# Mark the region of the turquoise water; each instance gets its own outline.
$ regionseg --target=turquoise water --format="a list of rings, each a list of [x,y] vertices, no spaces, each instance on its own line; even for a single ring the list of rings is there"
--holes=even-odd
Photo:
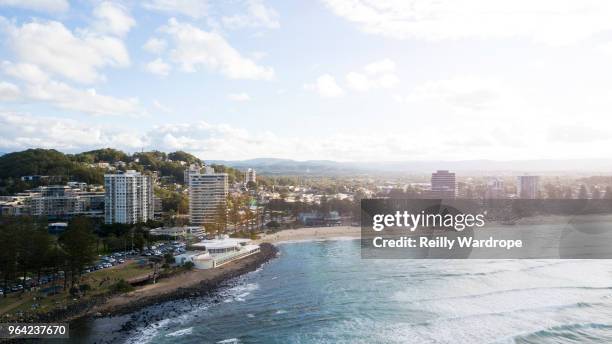
[[[116,318],[104,318],[77,325],[71,335],[76,342],[171,343],[583,343],[612,343],[612,261],[596,260],[361,260],[358,240],[333,241],[291,243],[279,245],[281,256],[258,270],[230,283],[213,296],[155,306],[127,316]],[[126,323],[133,328],[114,338],[110,333]]]

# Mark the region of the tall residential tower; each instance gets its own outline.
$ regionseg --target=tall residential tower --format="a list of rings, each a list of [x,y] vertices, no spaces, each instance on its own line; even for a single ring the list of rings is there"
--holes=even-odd
[[[211,224],[217,222],[221,214],[219,214],[220,211],[225,212],[227,206],[228,184],[228,173],[215,173],[212,168],[206,168],[204,173],[193,173],[189,175],[189,203],[190,221],[192,225],[200,225]]]
[[[142,222],[153,219],[154,215],[153,192],[152,177],[142,174],[133,170],[129,170],[124,173],[118,174],[105,174],[104,178],[105,194],[105,223],[109,224],[116,223],[132,224]]]

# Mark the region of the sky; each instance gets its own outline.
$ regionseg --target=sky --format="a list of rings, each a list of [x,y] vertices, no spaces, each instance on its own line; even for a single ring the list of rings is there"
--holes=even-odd
[[[132,152],[144,150],[187,151],[207,160],[238,160],[256,158],[351,161],[572,159],[581,158],[610,158],[612,131],[612,2],[608,0],[323,0],[301,1],[229,0],[225,1],[183,0],[99,1],[91,0],[0,0],[0,152],[9,152],[32,148],[51,148],[70,153],[106,147]]]

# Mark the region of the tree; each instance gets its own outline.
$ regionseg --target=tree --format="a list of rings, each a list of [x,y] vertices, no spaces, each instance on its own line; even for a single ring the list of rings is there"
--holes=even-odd
[[[97,239],[93,232],[91,221],[85,217],[75,217],[69,224],[65,232],[60,237],[59,242],[66,255],[66,262],[69,273],[70,271],[72,285],[74,285],[84,269],[84,267],[94,262],[96,258],[96,247]]]
[[[53,246],[53,239],[48,233],[46,226],[43,223],[37,226],[32,234],[32,243],[31,248],[34,253],[31,258],[31,262],[32,272],[36,273],[37,283],[40,283],[40,280],[43,269],[53,267],[51,257]]]
[[[246,185],[246,188],[249,190],[256,190],[257,186],[257,185],[258,184],[253,181],[248,181]]]
[[[174,264],[176,261],[175,257],[170,253],[166,253],[164,256],[164,261],[168,264]]]
[[[218,205],[215,211],[215,220],[212,229],[216,231],[218,235],[219,234],[223,232],[226,232],[227,228],[227,208],[226,204],[223,204],[223,203]]]
[[[183,161],[189,164],[197,164],[202,165],[202,161],[198,158],[191,154],[187,153],[183,151],[177,151],[168,154],[168,158],[171,160],[176,161]]]
[[[6,290],[10,281],[14,279],[17,269],[17,248],[15,244],[18,238],[18,234],[14,227],[11,227],[12,221],[5,220],[0,225],[0,266],[4,283],[3,287]],[[4,293],[5,298],[8,293]]]

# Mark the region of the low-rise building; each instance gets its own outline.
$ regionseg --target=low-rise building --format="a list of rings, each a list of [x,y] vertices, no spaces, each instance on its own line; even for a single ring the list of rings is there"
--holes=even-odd
[[[203,226],[183,226],[181,227],[162,227],[151,229],[149,233],[153,236],[164,236],[176,238],[203,238],[206,234]]]
[[[0,215],[5,216],[15,216],[28,215],[29,209],[25,203],[25,197],[21,196],[0,196]]]
[[[50,218],[67,218],[80,215],[94,217],[99,217],[103,216],[104,206],[104,192],[85,192],[78,188],[61,185],[52,185],[50,186],[42,186],[32,190],[29,197],[27,197],[25,202],[29,209],[29,214],[33,216],[46,216]]]
[[[187,252],[176,257],[176,263],[182,265],[188,262],[192,262],[197,269],[206,269],[215,268],[236,260],[258,253],[260,249],[259,245],[252,244],[250,239],[230,238],[225,235],[215,239],[209,240],[203,240],[198,243],[190,245]]]

